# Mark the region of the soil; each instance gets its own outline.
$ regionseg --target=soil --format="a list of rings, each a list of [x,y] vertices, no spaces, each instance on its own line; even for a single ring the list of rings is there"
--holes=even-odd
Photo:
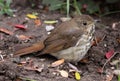
[[[13,35],[10,35],[3,32],[0,32],[0,61],[0,81],[76,81],[74,74],[75,73],[69,70],[73,70],[66,62],[56,67],[50,67],[50,64],[57,60],[56,58],[49,55],[40,56],[38,57],[34,55],[39,53],[39,52],[20,57],[16,58],[13,58],[12,55],[15,51],[21,48],[29,46],[36,42],[37,42],[46,38],[47,36],[47,32],[45,29],[46,24],[43,23],[44,20],[59,20],[58,24],[54,24],[55,28],[59,23],[61,23],[60,20],[61,17],[65,17],[65,15],[62,15],[58,12],[45,12],[41,10],[34,9],[30,9],[26,8],[25,10],[21,9],[15,13],[15,17],[1,16],[0,19],[0,28],[4,28],[14,33]],[[81,61],[77,64],[76,65],[72,64],[80,70],[81,77],[80,81],[113,81],[117,81],[117,76],[112,73],[116,68],[116,66],[109,63],[113,61],[113,60],[117,60],[120,59],[120,15],[114,14],[104,17],[97,17],[93,16],[93,18],[100,21],[96,25],[95,37],[97,41],[98,39],[97,44],[96,44],[92,46],[86,55],[83,61]],[[26,19],[26,14],[31,13],[33,12],[38,12],[39,14],[38,16],[41,21],[42,25],[40,26],[36,26],[34,22],[34,19]],[[102,73],[101,70],[100,70],[108,59],[106,59],[105,54],[112,50],[113,50],[118,53],[106,64],[104,69]],[[21,40],[16,37],[16,35],[23,35],[30,36],[30,39],[26,40]],[[26,30],[17,28],[14,27],[15,24],[23,24],[27,26],[28,27]],[[69,76],[65,77],[61,76],[59,72],[60,70],[64,70],[68,72]],[[109,79],[110,78],[112,78],[112,80],[107,80],[110,75]],[[33,68],[37,68],[40,70],[31,69]]]

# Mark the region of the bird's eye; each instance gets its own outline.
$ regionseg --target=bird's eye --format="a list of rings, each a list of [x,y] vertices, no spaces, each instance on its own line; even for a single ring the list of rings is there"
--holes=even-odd
[[[83,24],[85,27],[87,24],[87,22],[84,21]]]

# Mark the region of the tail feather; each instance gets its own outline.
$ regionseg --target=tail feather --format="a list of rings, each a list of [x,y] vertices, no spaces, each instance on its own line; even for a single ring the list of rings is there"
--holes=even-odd
[[[20,56],[29,54],[35,52],[42,50],[44,47],[44,46],[43,42],[40,42],[36,43],[29,47],[25,48],[19,50],[14,53],[14,56]]]

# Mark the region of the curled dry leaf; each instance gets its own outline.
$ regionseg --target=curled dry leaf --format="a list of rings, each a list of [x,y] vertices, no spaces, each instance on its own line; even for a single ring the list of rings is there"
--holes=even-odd
[[[57,72],[60,72],[60,74],[63,78],[64,77],[68,78],[68,72],[64,70],[61,70]]]
[[[14,33],[4,28],[0,27],[0,31],[10,35],[14,35],[12,34]]]
[[[65,60],[63,59],[59,59],[61,60],[56,61],[51,64],[51,67],[56,67],[64,63]]]

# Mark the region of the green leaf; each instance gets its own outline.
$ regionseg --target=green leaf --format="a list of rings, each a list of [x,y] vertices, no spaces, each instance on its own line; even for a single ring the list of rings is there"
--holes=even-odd
[[[4,3],[4,0],[0,0],[0,3]]]
[[[56,10],[61,8],[62,4],[54,4],[50,6],[49,9],[52,10]]]
[[[4,4],[2,3],[0,3],[0,7],[4,7]]]
[[[91,14],[97,12],[99,12],[99,6],[94,4],[89,4],[91,5],[88,5],[87,11]]]
[[[10,6],[10,5],[12,1],[10,0],[6,0],[6,5]]]
[[[59,0],[43,0],[42,3],[46,5],[50,5],[49,8],[50,10],[54,10],[62,8],[60,7],[65,3],[63,1]]]
[[[120,75],[118,75],[118,81],[120,81]]]
[[[78,14],[81,15],[82,14],[80,10],[80,6],[78,6],[78,4],[77,0],[74,0],[74,6]]]
[[[42,4],[49,5],[51,2],[51,0],[43,0],[42,3]]]
[[[3,15],[4,14],[4,10],[2,10],[4,9],[0,10],[0,15]]]
[[[10,10],[10,5],[12,1],[13,0],[7,0],[3,1],[5,0],[0,0],[0,14],[6,14],[10,16],[12,16],[13,12],[11,8]]]

